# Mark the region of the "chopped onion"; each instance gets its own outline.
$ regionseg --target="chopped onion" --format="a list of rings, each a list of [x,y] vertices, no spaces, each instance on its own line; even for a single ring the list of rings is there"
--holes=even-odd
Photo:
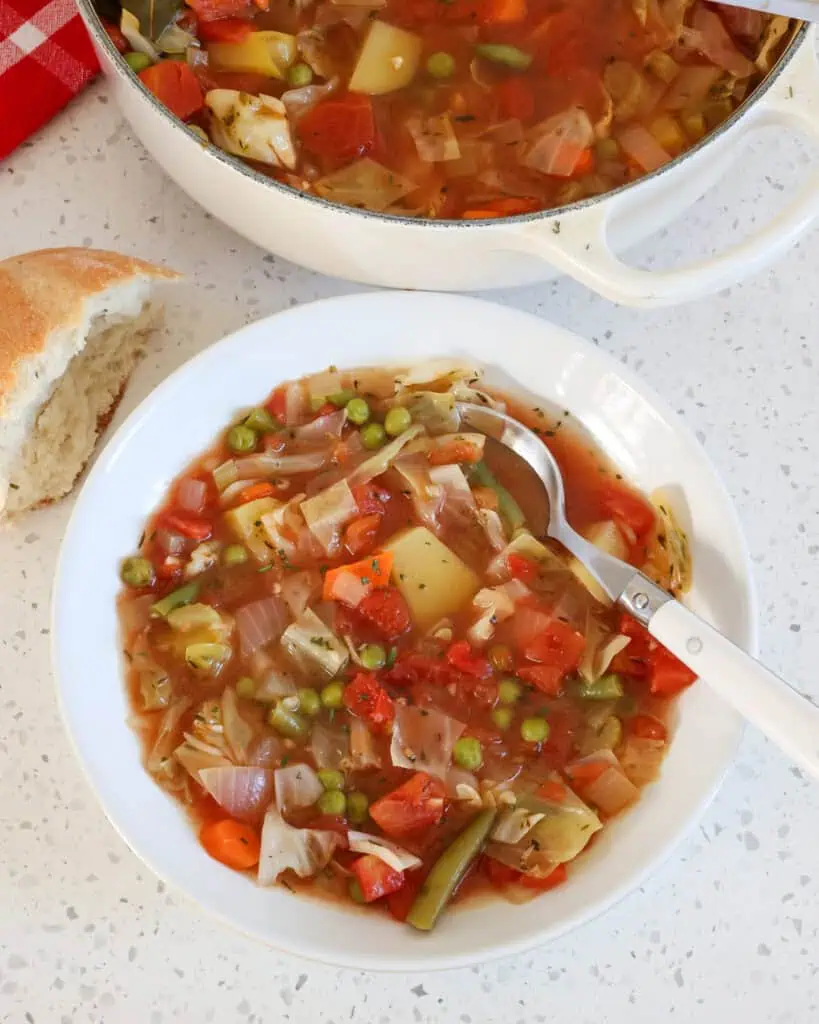
[[[283,633],[288,620],[287,612],[279,597],[272,596],[249,603],[239,608],[235,616],[242,657],[247,657],[259,648],[278,638]]]
[[[310,749],[319,769],[340,769],[349,756],[350,742],[347,733],[339,729],[333,729],[316,723],[312,730],[310,740]],[[354,718],[354,722],[359,720]]]
[[[236,762],[244,765],[247,761],[249,748],[253,738],[253,730],[241,715],[238,705],[238,700],[235,690],[231,687],[227,687],[224,691],[222,697],[222,720],[224,732],[224,737],[231,751]]]
[[[276,807],[281,814],[286,814],[293,810],[310,806],[316,802],[323,792],[323,787],[315,772],[308,764],[298,763],[277,769],[274,773],[274,780]]]
[[[642,786],[653,781],[658,777],[661,763],[666,751],[666,745],[662,740],[658,740],[629,736],[621,750],[619,760],[622,768],[628,779],[637,786]]]
[[[352,718],[350,725],[350,766],[356,770],[381,767],[381,760],[375,749],[373,737],[364,721],[358,718]]]
[[[473,789],[477,794],[478,786],[478,781],[475,775],[463,769],[457,768],[452,768],[448,773],[445,780],[448,796],[456,796],[459,787],[467,787]]]
[[[350,830],[347,836],[350,850],[357,853],[373,855],[393,869],[400,872],[420,867],[423,863],[421,859],[386,838],[357,831]]]
[[[231,817],[244,821],[260,821],[272,798],[274,785],[274,773],[268,769],[257,767],[231,767],[203,767],[199,772],[199,780],[204,788]]]
[[[293,432],[294,437],[301,441],[321,441],[331,438],[340,438],[346,421],[346,410],[342,409],[335,412],[326,414],[302,426],[295,428]]]
[[[283,751],[283,741],[277,736],[269,734],[258,737],[251,745],[248,755],[248,765],[256,767],[271,768],[280,761]]]
[[[309,529],[319,542],[326,553],[332,556],[339,549],[341,529],[352,519],[358,515],[358,507],[347,480],[342,480],[313,497],[301,502],[300,509]]]
[[[304,418],[306,404],[304,390],[300,382],[296,381],[290,381],[285,387],[285,425],[292,426],[299,424]]]
[[[515,844],[519,842],[545,817],[544,813],[532,812],[522,807],[502,811],[496,822],[491,834],[491,840],[502,843]]]
[[[298,618],[320,590],[321,584],[319,573],[314,570],[307,570],[300,572],[287,574],[281,582],[281,596],[287,604],[293,618]]]
[[[309,85],[286,91],[281,97],[291,122],[295,123],[310,110],[337,90],[340,80],[336,77],[321,85]],[[323,397],[341,390],[340,386],[323,392],[318,397]]]
[[[639,124],[631,124],[617,133],[617,141],[624,152],[640,165],[645,171],[650,172],[656,170],[671,160],[671,155],[658,143],[654,137],[646,128]]]
[[[152,773],[160,773],[163,769],[164,763],[171,755],[176,744],[176,736],[182,718],[193,703],[191,697],[185,697],[176,701],[164,712],[159,729],[147,760],[147,768]]]
[[[201,511],[205,503],[207,492],[207,486],[205,482],[194,478],[186,477],[179,485],[176,496],[179,507],[187,511],[197,513]]]
[[[309,877],[316,874],[328,864],[334,851],[342,840],[337,832],[294,828],[285,822],[276,808],[272,807],[266,813],[262,830],[258,880],[260,885],[270,885],[287,869],[293,870],[299,877]]]
[[[573,107],[543,121],[530,132],[531,142],[527,145],[522,163],[526,166],[543,174],[564,177],[572,176],[582,155],[594,143],[594,128],[585,110],[580,107]]]
[[[445,779],[449,771],[453,746],[464,730],[464,724],[432,708],[422,708],[406,705],[397,705],[391,743],[391,761],[394,766],[424,771]]]
[[[201,781],[200,772],[208,770],[227,768],[234,769],[233,764],[228,758],[215,751],[204,751],[186,741],[174,750],[173,756],[195,781]]]
[[[172,555],[179,555],[185,551],[187,539],[182,535],[166,529],[161,528],[156,531],[155,538],[157,545],[165,554]]]

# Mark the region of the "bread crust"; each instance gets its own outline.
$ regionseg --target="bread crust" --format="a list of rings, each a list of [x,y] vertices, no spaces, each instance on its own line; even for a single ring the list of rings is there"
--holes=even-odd
[[[108,251],[77,247],[39,250],[0,261],[0,424],[7,411],[7,397],[13,393],[17,382],[18,367],[26,360],[47,349],[50,335],[55,331],[79,325],[82,319],[83,305],[89,297],[138,276],[170,281],[180,277],[175,271],[132,257]]]

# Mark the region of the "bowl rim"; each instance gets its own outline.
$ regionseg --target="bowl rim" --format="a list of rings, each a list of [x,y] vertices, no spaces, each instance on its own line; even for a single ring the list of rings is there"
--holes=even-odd
[[[562,218],[576,212],[584,211],[628,193],[643,183],[656,180],[697,156],[711,143],[729,132],[767,93],[797,54],[812,26],[806,22],[798,23],[792,30],[792,36],[776,63],[757,86],[717,128],[706,133],[703,138],[659,168],[609,191],[558,207],[518,215],[488,219],[463,220],[419,218],[366,210],[331,201],[315,194],[302,191],[262,173],[213,144],[204,145],[199,137],[165,107],[134,73],[130,72],[107,32],[92,0],[76,0],[81,15],[97,45],[102,48],[116,74],[139,93],[157,115],[198,143],[203,155],[235,170],[254,183],[315,205],[322,209],[338,212],[348,216],[431,231],[474,230],[491,230],[519,224],[528,224]]]
[[[51,608],[51,662],[60,713],[73,750],[93,791],[110,822],[131,850],[158,876],[233,929],[261,940],[266,945],[313,960],[347,968],[386,971],[438,970],[465,967],[520,953],[558,938],[608,910],[658,869],[691,831],[715,795],[733,761],[744,727],[734,715],[731,742],[725,742],[719,766],[686,816],[656,843],[650,857],[636,869],[628,869],[623,880],[607,889],[604,897],[582,906],[555,925],[546,920],[537,934],[528,934],[500,946],[490,941],[470,952],[431,957],[421,945],[415,956],[402,955],[383,962],[379,956],[330,952],[319,943],[295,943],[238,921],[211,903],[208,895],[158,866],[145,849],[141,836],[132,834],[122,822],[117,801],[108,800],[99,789],[90,753],[83,749],[74,726],[73,713],[63,682],[62,653],[63,618],[71,604],[71,585],[64,570],[82,520],[94,512],[93,504],[86,508],[92,482],[104,476],[144,419],[154,412],[182,379],[240,345],[242,335],[273,327],[283,318],[297,318],[317,306],[333,309],[340,323],[350,311],[357,315],[371,303],[401,303],[420,299],[447,304],[464,319],[470,312],[479,318],[482,309],[502,310],[512,319],[534,321],[543,334],[555,332],[592,359],[601,372],[610,372],[635,393],[698,458],[698,467],[708,475],[709,492],[722,498],[721,514],[736,546],[741,574],[737,580],[746,603],[737,640],[752,654],[757,652],[758,634],[757,598],[753,582],[750,557],[736,510],[724,484],[693,433],[659,395],[627,367],[580,336],[535,315],[483,300],[451,294],[392,291],[363,293],[325,299],[288,309],[244,326],[204,349],[180,366],[140,402],[110,438],[91,469],[76,500],[63,537],[53,581]],[[392,365],[396,360],[384,360],[384,365]]]

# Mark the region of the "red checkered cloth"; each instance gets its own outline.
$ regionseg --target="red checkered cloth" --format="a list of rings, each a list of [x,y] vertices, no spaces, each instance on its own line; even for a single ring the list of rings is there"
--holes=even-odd
[[[72,0],[0,0],[0,160],[6,156],[25,139],[49,120],[95,76],[99,66],[88,35]]]

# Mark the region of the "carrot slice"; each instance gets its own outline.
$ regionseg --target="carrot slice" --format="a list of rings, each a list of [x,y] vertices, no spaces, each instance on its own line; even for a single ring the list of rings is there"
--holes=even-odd
[[[525,20],[528,12],[526,0],[490,0],[484,6],[484,11],[482,21],[486,24],[511,24]]]
[[[392,552],[382,552],[356,562],[331,569],[324,575],[323,600],[334,600],[336,586],[340,578],[346,574],[356,575],[368,591],[388,587],[394,557]]]
[[[216,860],[236,870],[247,870],[258,864],[260,853],[260,838],[256,829],[249,825],[232,819],[223,819],[203,825],[199,836],[201,844],[209,855]]]
[[[139,77],[146,87],[175,115],[182,120],[187,120],[203,107],[203,93],[198,79],[191,67],[181,61],[163,60],[139,72]]]
[[[241,505],[254,500],[277,495],[276,489],[270,482],[258,482],[243,489],[238,496],[238,501]]]
[[[566,789],[562,784],[550,778],[540,785],[537,791],[538,795],[553,803],[563,803],[566,797]]]

